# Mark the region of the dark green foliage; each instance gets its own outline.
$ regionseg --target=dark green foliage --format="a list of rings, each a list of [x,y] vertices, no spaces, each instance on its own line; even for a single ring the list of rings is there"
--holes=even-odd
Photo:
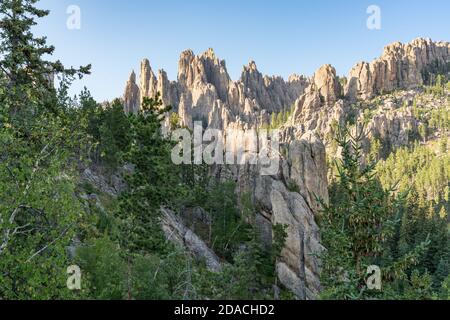
[[[120,240],[125,248],[132,252],[146,253],[164,249],[166,241],[159,225],[160,207],[171,205],[170,199],[175,197],[179,188],[180,180],[177,166],[172,163],[170,155],[173,144],[161,135],[161,121],[164,114],[167,110],[161,109],[162,103],[158,96],[154,99],[144,99],[141,113],[130,116],[131,148],[125,159],[134,165],[134,173],[127,177],[128,190],[120,196],[118,217],[122,220]]]
[[[178,169],[172,163],[170,157],[172,143],[161,134],[161,120],[167,109],[161,109],[161,101],[158,96],[153,99],[144,99],[142,112],[136,115],[125,115],[118,100],[104,110],[100,110],[92,102],[84,105],[92,106],[96,114],[88,116],[91,122],[88,128],[94,138],[99,138],[99,150],[111,152],[112,159],[117,160],[116,166],[126,161],[133,164],[133,173],[126,177],[128,189],[120,195],[114,208],[115,216],[108,221],[114,225],[110,228],[105,228],[98,224],[99,231],[110,235],[113,240],[101,238],[94,240],[94,245],[81,249],[79,257],[93,285],[91,293],[95,299],[169,299],[182,297],[182,287],[186,263],[190,258],[167,242],[160,225],[160,210],[162,206],[171,207],[170,199],[174,199],[180,189],[181,177]],[[114,163],[102,154],[101,162],[110,165]],[[108,126],[116,128],[117,132],[109,131]],[[114,158],[115,151],[122,153]],[[94,136],[99,127],[98,137]]]
[[[322,282],[325,288],[323,298],[358,299],[370,297],[379,297],[380,293],[367,290],[365,282],[367,266],[374,264],[379,265],[383,271],[384,286],[388,286],[393,280],[403,277],[409,267],[417,263],[424,250],[426,243],[422,243],[395,261],[390,260],[387,256],[389,241],[394,235],[401,205],[401,199],[396,199],[392,194],[392,189],[385,190],[381,185],[380,181],[375,178],[374,165],[363,166],[361,160],[362,156],[360,143],[363,138],[364,129],[360,128],[356,130],[357,134],[352,136],[344,127],[338,131],[337,140],[342,149],[342,159],[336,165],[339,174],[337,183],[333,186],[329,205],[324,204],[324,210],[321,220],[323,243],[327,250],[322,256],[323,260]]]
[[[85,150],[76,150],[80,154],[86,153],[85,156],[96,164],[101,166],[107,169],[108,173],[113,173],[119,167],[124,164],[124,157],[131,147],[131,133],[130,129],[131,125],[129,116],[125,114],[122,102],[116,98],[112,103],[106,103],[103,105],[98,104],[92,97],[89,91],[85,90],[79,95],[79,102],[80,108],[74,112],[73,121],[79,122],[79,124],[88,135],[83,140]]]
[[[89,281],[90,297],[97,299],[122,299],[125,297],[126,287],[125,277],[127,270],[126,265],[121,256],[119,247],[106,237],[88,241],[83,247],[77,250],[77,261],[84,272],[84,276]]]
[[[416,267],[417,271],[423,273],[427,272],[432,278],[432,286],[435,291],[439,291],[442,283],[450,272],[449,263],[450,237],[447,229],[449,206],[448,196],[450,172],[449,158],[446,154],[436,157],[428,148],[419,146],[409,149],[400,149],[385,161],[378,164],[378,172],[384,186],[397,179],[399,191],[408,191],[396,240],[392,242],[391,248],[394,258],[410,250],[419,243],[428,239],[430,244]]]
[[[450,275],[443,281],[441,289],[439,293],[439,299],[446,300],[450,300]]]
[[[55,113],[59,113],[56,102],[56,91],[53,86],[53,77],[58,76],[67,77],[72,80],[76,75],[81,76],[89,72],[91,66],[67,69],[59,61],[55,62],[46,61],[44,56],[53,54],[54,47],[46,45],[46,37],[37,38],[32,34],[31,29],[36,23],[35,19],[44,17],[48,15],[48,11],[39,9],[35,7],[37,0],[3,0],[0,5],[0,35],[1,39],[0,48],[0,66],[2,86],[4,89],[0,97],[0,102],[8,111],[14,124],[26,131],[30,129],[28,122],[31,110],[46,110]]]
[[[223,273],[218,274],[214,289],[215,293],[215,298],[220,299],[241,300],[264,299],[264,292],[261,291],[260,282],[261,281],[257,266],[259,257],[254,255],[258,252],[253,248],[246,248],[234,254],[233,263],[224,267]]]
[[[217,274],[208,274],[202,275],[198,282],[199,294],[208,298],[221,299],[270,299],[274,298],[272,286],[276,283],[275,264],[285,244],[286,235],[285,226],[275,225],[273,229],[273,242],[270,249],[263,247],[260,232],[255,222],[256,212],[249,194],[243,194],[238,202],[234,192],[234,183],[217,184],[211,200],[220,194],[229,201],[227,206],[218,206],[221,220],[213,220],[212,236],[216,241],[216,249],[219,253],[221,248],[226,248],[225,254],[228,261],[224,266],[223,271]],[[231,234],[215,237],[215,231],[221,234],[224,221],[230,230]],[[213,225],[218,223],[218,229]]]
[[[231,260],[233,252],[235,252],[240,244],[248,239],[248,225],[239,212],[237,200],[235,193],[236,184],[232,182],[216,184],[211,188],[205,204],[205,208],[211,215],[213,221],[209,241],[213,250],[226,259]]]
[[[103,233],[111,234],[112,241],[101,237],[80,251],[80,260],[92,286],[91,296],[95,298],[156,299],[191,298],[205,297],[212,298],[269,298],[272,285],[275,281],[275,259],[280,254],[286,236],[283,226],[274,226],[274,244],[270,252],[262,248],[258,231],[251,227],[256,213],[249,196],[243,195],[240,202],[235,193],[235,182],[215,182],[208,178],[209,168],[203,165],[185,165],[177,167],[171,163],[170,152],[174,144],[161,135],[161,120],[167,109],[161,109],[161,102],[158,96],[154,99],[145,99],[142,113],[128,116],[123,128],[130,133],[131,143],[123,159],[134,165],[134,173],[127,177],[128,190],[119,196],[114,220],[107,220],[115,226],[108,228],[102,227],[102,213],[98,212],[97,232],[89,233],[95,237]],[[189,212],[189,208],[202,207],[209,213],[211,220],[202,233],[197,224],[195,231],[223,258],[229,261],[222,273],[214,274],[207,271],[187,253],[177,249],[166,241],[160,225],[161,206]],[[98,123],[93,122],[88,129],[94,138]],[[103,261],[111,261],[117,271],[110,270]],[[88,98],[83,105],[97,107]],[[101,145],[114,138],[110,137],[101,141]],[[106,280],[109,273],[112,278],[110,285]],[[107,276],[99,276],[98,272],[104,272]],[[100,119],[90,115],[87,119]],[[87,186],[86,191],[96,191]],[[246,273],[240,272],[245,267]]]
[[[191,297],[184,295],[186,286],[185,273],[185,266],[188,259],[185,253],[176,250],[163,258],[157,254],[135,255],[124,256],[123,251],[117,244],[105,236],[88,242],[77,251],[77,262],[84,272],[84,282],[88,284],[89,297],[94,299],[123,300],[121,299],[139,300],[178,299]]]

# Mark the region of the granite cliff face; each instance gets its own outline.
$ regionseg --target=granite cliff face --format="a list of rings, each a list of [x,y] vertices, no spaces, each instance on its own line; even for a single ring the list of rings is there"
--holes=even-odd
[[[409,143],[409,136],[417,134],[419,122],[411,116],[411,105],[415,96],[419,94],[423,85],[429,84],[435,79],[437,74],[450,74],[450,42],[435,42],[419,38],[408,44],[395,43],[386,47],[381,57],[370,63],[362,62],[356,65],[350,72],[349,76],[341,82],[332,66],[326,65],[321,67],[313,76],[310,85],[294,104],[294,112],[285,127],[291,127],[290,132],[296,132],[296,136],[312,131],[316,132],[328,147],[333,123],[341,124],[350,118],[363,119],[365,109],[370,108],[370,112],[376,115],[369,119],[367,126],[371,135],[380,136],[388,140],[395,148]],[[406,105],[406,110],[400,108]]]
[[[314,299],[320,291],[320,266],[315,255],[319,253],[324,249],[320,244],[319,228],[315,221],[315,217],[319,212],[319,204],[315,196],[328,202],[328,189],[325,146],[315,133],[310,132],[300,137],[282,145],[281,149],[285,156],[281,158],[278,173],[271,175],[262,175],[258,165],[215,166],[212,174],[227,180],[231,179],[238,182],[237,194],[250,194],[257,210],[256,220],[262,234],[262,241],[265,246],[270,246],[272,242],[272,225],[279,224],[287,226],[287,237],[285,247],[277,263],[277,271],[281,283],[293,292],[301,299]],[[236,146],[244,143],[242,136],[235,138]]]
[[[262,75],[253,61],[244,67],[240,79],[234,82],[228,74],[225,61],[218,59],[211,48],[197,57],[191,50],[182,52],[179,60],[177,81],[169,81],[163,69],[155,75],[147,59],[141,63],[139,86],[134,71],[127,82],[124,99],[126,112],[138,112],[142,97],[152,97],[159,92],[165,105],[171,105],[180,118],[180,125],[193,128],[195,122],[201,122],[204,128],[222,129],[222,139],[234,149],[243,148],[247,151],[258,152],[258,146],[248,146],[247,135],[260,137],[260,129],[271,125],[271,115],[291,110],[289,118],[279,125],[279,136],[281,144],[279,169],[277,174],[261,175],[259,165],[212,166],[212,174],[222,179],[234,179],[238,184],[238,193],[250,192],[259,211],[256,221],[263,231],[263,240],[268,246],[272,240],[272,224],[279,223],[288,225],[288,236],[285,248],[277,264],[278,276],[282,284],[296,294],[299,299],[313,299],[320,291],[320,263],[314,255],[325,249],[320,245],[320,233],[314,217],[321,212],[316,196],[328,202],[327,161],[327,152],[334,152],[329,148],[333,125],[346,122],[350,118],[365,119],[367,109],[372,113],[367,125],[369,136],[375,136],[389,142],[394,147],[405,145],[419,126],[419,121],[413,117],[411,110],[403,106],[410,106],[419,87],[428,82],[438,73],[448,73],[450,69],[450,43],[419,39],[407,44],[395,43],[386,47],[381,57],[370,63],[363,62],[356,65],[351,71],[347,79],[340,79],[331,65],[321,66],[311,78],[295,75],[286,80],[280,77]],[[401,92],[376,100],[372,99],[396,89]],[[229,129],[239,130],[239,134],[226,134]],[[199,251],[213,257],[203,246]]]
[[[239,121],[253,126],[267,124],[271,114],[294,108],[294,113],[289,122],[290,126],[298,126],[302,134],[310,130],[317,131],[323,136],[332,120],[339,120],[349,105],[356,102],[369,100],[378,95],[385,94],[400,89],[415,89],[430,82],[436,73],[450,73],[450,42],[434,42],[428,39],[419,38],[407,44],[397,42],[386,47],[381,57],[371,62],[362,62],[353,67],[342,86],[336,71],[331,65],[325,65],[319,68],[312,77],[292,75],[287,81],[280,77],[262,75],[253,61],[243,68],[242,74],[239,80],[233,81],[228,74],[225,61],[218,59],[213,50],[209,49],[197,57],[190,49],[181,53],[179,62],[177,81],[169,81],[166,74],[162,69],[155,75],[147,58],[141,62],[139,85],[133,71],[127,83],[124,97],[125,109],[129,112],[138,112],[142,97],[153,97],[157,92],[161,93],[164,104],[172,106],[174,111],[180,115],[182,125],[192,127],[194,121],[203,121],[206,127],[225,129],[229,123]]]
[[[434,42],[428,39],[419,38],[408,44],[403,44],[399,42],[386,46],[381,57],[370,63],[362,62],[356,65],[350,72],[346,89],[346,95],[351,99],[355,99],[359,98],[364,99],[371,98],[378,94],[389,92],[396,89],[412,89],[424,84],[428,84],[429,73],[437,72],[439,68],[446,72],[450,71],[448,67],[450,60],[450,43],[446,42]]]
[[[224,128],[223,124],[240,118],[248,122],[254,119],[255,114],[267,115],[272,112],[277,112],[290,107],[293,103],[305,90],[310,81],[304,77],[293,75],[286,81],[280,77],[270,77],[261,75],[253,61],[243,68],[241,78],[237,81],[232,81],[227,71],[225,61],[218,59],[213,50],[210,49],[201,55],[197,56],[190,50],[182,52],[179,60],[177,81],[172,82],[167,79],[167,74],[161,70],[156,77],[148,60],[144,60],[141,65],[139,86],[136,82],[136,77],[133,71],[127,84],[124,98],[126,111],[139,112],[139,104],[143,97],[152,97],[160,91],[164,105],[170,105],[180,114],[183,125],[190,126],[197,120],[203,121],[216,120],[220,117],[221,123],[212,123],[217,127]]]
[[[125,90],[124,99],[125,112],[135,112],[139,109],[140,103],[140,93],[139,86],[136,85],[136,75],[134,71],[133,71],[130,76],[128,81],[127,82]]]

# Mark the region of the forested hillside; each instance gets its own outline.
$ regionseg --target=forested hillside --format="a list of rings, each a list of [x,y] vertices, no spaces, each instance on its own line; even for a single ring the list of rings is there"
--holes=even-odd
[[[177,83],[168,81],[164,72],[156,78],[147,61],[142,64],[141,87],[137,87],[135,73],[129,79],[124,97],[108,102],[96,102],[87,88],[73,98],[67,93],[70,86],[90,74],[91,66],[67,67],[52,58],[54,48],[32,33],[32,27],[49,12],[36,8],[36,0],[2,0],[0,9],[0,300],[31,299],[127,299],[131,300],[164,299],[450,299],[450,155],[448,141],[450,133],[450,68],[437,64],[417,72],[427,81],[413,88],[375,87],[359,88],[348,79],[339,79],[331,66],[325,65],[310,79],[295,77],[287,81],[276,78],[263,78],[254,63],[244,68],[242,79],[235,83],[230,80],[223,63],[210,51],[197,58],[190,51],[182,54],[180,66],[184,67]],[[279,129],[282,137],[278,172],[261,178],[258,170],[246,165],[174,164],[171,156],[177,143],[172,135],[179,128],[191,133],[195,122],[218,129],[237,127],[253,128],[259,135],[263,129]],[[366,286],[367,266],[378,265],[382,272],[382,290],[371,290]],[[81,271],[81,287],[73,290],[67,287],[68,266],[78,266]],[[237,137],[233,145],[246,145]]]

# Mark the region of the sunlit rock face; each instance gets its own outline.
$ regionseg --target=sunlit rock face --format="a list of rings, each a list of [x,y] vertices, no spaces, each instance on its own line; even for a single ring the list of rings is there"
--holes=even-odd
[[[331,65],[323,65],[309,78],[292,74],[287,81],[280,77],[262,75],[254,61],[245,66],[239,79],[234,82],[228,74],[225,61],[219,59],[211,48],[199,56],[188,50],[182,52],[179,59],[177,81],[170,81],[164,71],[154,72],[148,60],[142,60],[138,85],[133,71],[126,85],[124,103],[126,112],[138,112],[143,98],[155,96],[159,91],[164,105],[169,106],[178,115],[179,125],[192,129],[196,123],[200,123],[203,131],[209,128],[221,130],[221,140],[233,150],[241,149],[249,153],[259,153],[260,147],[247,141],[248,136],[254,136],[257,142],[264,134],[262,130],[269,126],[274,115],[289,111],[289,117],[277,126],[280,145],[278,171],[264,176],[259,165],[213,165],[210,172],[217,178],[237,181],[237,194],[249,193],[257,210],[256,223],[263,232],[262,242],[267,246],[271,245],[273,224],[287,224],[288,235],[285,247],[277,264],[277,271],[280,282],[302,299],[313,299],[320,291],[319,271],[320,265],[317,254],[324,250],[320,243],[320,233],[315,217],[321,213],[318,199],[328,202],[327,157],[334,126],[345,123],[352,112],[357,120],[365,116],[354,106],[354,102],[366,102],[375,96],[398,89],[416,88],[426,83],[437,69],[446,72],[450,71],[450,43],[418,39],[408,44],[395,43],[386,47],[382,56],[370,63],[358,63],[343,83]],[[376,136],[397,147],[407,144],[411,131],[417,131],[418,124],[408,109],[401,109],[387,98],[380,103],[367,125],[369,136]],[[402,104],[411,100],[408,92],[395,98]],[[214,255],[201,245],[200,254]]]
[[[386,46],[381,57],[369,63],[365,62],[358,63],[350,72],[347,85],[345,91],[348,98],[354,100],[359,98],[364,99],[372,98],[376,95],[392,91],[396,89],[407,89],[416,88],[421,85],[429,83],[428,74],[431,72],[435,72],[440,69],[445,72],[449,72],[450,54],[450,43],[446,42],[434,42],[428,39],[419,38],[407,44],[403,44],[399,42]]]
[[[148,59],[144,59],[141,64],[139,85],[136,84],[136,77],[134,73],[127,84],[124,96],[126,111],[134,111],[139,110],[138,106],[142,101],[143,97],[154,97],[158,91],[165,106],[171,105],[173,110],[179,114],[182,124],[192,128],[194,121],[203,121],[206,127],[215,127],[219,129],[224,129],[223,124],[240,120],[256,125],[261,117],[267,123],[271,113],[289,109],[298,97],[304,93],[309,84],[309,80],[302,76],[292,75],[286,82],[282,77],[270,76],[263,76],[258,70],[254,61],[243,67],[242,75],[239,80],[233,82],[228,73],[225,61],[217,58],[213,50],[209,49],[202,54],[197,56],[190,50],[183,51],[179,58],[177,81],[169,81],[165,71],[161,70],[155,75]]]
[[[127,82],[125,90],[124,101],[124,106],[125,112],[132,113],[137,113],[140,109],[140,92],[139,87],[136,83],[136,75],[134,71],[133,71],[130,76],[128,81]]]

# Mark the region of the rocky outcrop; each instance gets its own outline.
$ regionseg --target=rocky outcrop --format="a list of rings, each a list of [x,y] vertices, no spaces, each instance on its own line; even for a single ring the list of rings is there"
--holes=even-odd
[[[389,92],[395,89],[407,89],[416,88],[424,84],[428,84],[429,78],[433,72],[442,72],[446,73],[450,71],[450,43],[446,42],[434,42],[428,39],[419,38],[408,44],[403,44],[399,42],[394,43],[386,47],[381,57],[370,63],[362,62],[356,65],[350,72],[348,79],[348,83],[345,90],[347,97],[352,100],[361,99],[368,99],[373,97],[378,94]]]
[[[161,208],[161,226],[167,240],[186,249],[198,260],[204,262],[207,268],[213,272],[220,272],[222,268],[220,260],[217,256],[206,244],[202,239],[195,234],[192,230],[185,226],[183,219],[167,208]],[[92,168],[85,168],[82,172],[81,176],[82,180],[89,183],[97,190],[113,198],[118,197],[120,193],[126,190],[126,184],[124,181],[124,176],[132,173],[135,169],[130,165],[125,165],[107,179],[105,176],[97,172]],[[96,194],[82,194],[78,197],[84,201],[87,208],[92,204],[105,214],[107,214],[98,195]],[[72,243],[67,248],[70,254],[74,257],[76,249],[81,245],[78,243]],[[209,217],[200,207],[193,211],[198,216],[204,219]]]
[[[134,173],[134,168],[131,164],[127,164],[117,170],[114,174],[109,175],[108,180],[101,172],[97,172],[95,167],[80,168],[81,172],[81,178],[86,182],[90,184],[98,190],[110,196],[115,197],[126,189],[125,177],[130,174]]]
[[[316,199],[316,196],[328,203],[328,188],[327,177],[326,154],[325,147],[321,140],[316,135],[311,132],[306,132],[301,138],[290,143],[289,150],[283,171],[283,175],[288,178],[289,182],[293,183],[298,186],[298,190],[308,204],[312,211],[316,213],[320,211],[320,207]]]
[[[213,272],[220,272],[222,268],[219,258],[215,254],[193,231],[186,227],[181,219],[171,211],[165,208],[161,208],[162,215],[161,222],[162,228],[168,240],[177,244],[188,250],[200,261],[204,261],[207,268]]]
[[[295,101],[292,115],[285,127],[292,132],[298,137],[302,136],[306,132],[312,131],[316,132],[322,140],[326,140],[332,127],[332,122],[343,123],[346,112],[346,106],[344,101],[341,96],[342,90],[339,80],[333,67],[329,65],[324,65],[316,71],[312,80],[312,84],[307,88],[306,93],[301,96]]]
[[[263,76],[258,70],[255,62],[251,61],[243,70],[240,81],[237,85],[242,85],[244,96],[244,98],[252,102],[256,110],[262,109],[271,112],[278,112],[291,106],[294,101],[303,93],[308,84],[308,79],[293,74],[286,83],[281,77],[270,76]]]
[[[313,82],[316,89],[320,96],[322,101],[327,104],[333,104],[340,98],[341,94],[341,86],[336,76],[336,72],[335,68],[328,64],[319,68],[315,73],[313,78]]]
[[[318,199],[328,204],[328,192],[327,171],[325,147],[319,138],[311,132],[307,132],[300,139],[294,140],[289,144],[287,156],[282,162],[282,178],[273,181],[269,195],[272,208],[272,223],[288,225],[286,245],[277,264],[277,269],[280,280],[284,285],[292,290],[300,298],[314,299],[320,291],[320,283],[319,279],[320,267],[317,255],[321,253],[324,248],[320,245],[320,237],[319,230],[314,217],[320,213],[320,205]],[[298,284],[303,282],[303,286]]]
[[[314,256],[321,253],[323,248],[320,244],[319,230],[314,220],[314,215],[306,202],[302,196],[296,192],[291,192],[279,181],[273,181],[271,186],[270,197],[272,208],[272,222],[275,224],[287,225],[287,235],[285,246],[277,263],[277,272],[281,283],[295,293],[298,298],[303,299],[312,299],[320,292],[319,271],[319,266],[318,261]]]
[[[298,105],[294,119],[311,118],[307,127],[297,128],[294,123],[280,130],[284,143],[290,145],[285,157],[281,159],[278,171],[269,175],[262,175],[260,165],[251,165],[217,166],[215,175],[221,179],[232,179],[237,181],[240,194],[247,192],[253,195],[255,206],[260,209],[257,215],[256,220],[263,235],[262,241],[268,248],[272,243],[272,224],[282,224],[287,226],[288,236],[285,247],[277,265],[277,271],[282,284],[293,291],[299,299],[312,298],[320,291],[319,274],[319,265],[315,255],[324,249],[320,246],[319,230],[313,218],[320,211],[316,196],[327,202],[328,196],[326,174],[325,148],[318,137],[312,133],[305,134],[310,128],[315,130],[318,115],[324,104],[330,111],[340,96],[340,88],[334,68],[327,66],[320,69],[313,78],[313,84],[306,78],[294,75],[287,81],[279,77],[263,76],[258,70],[255,62],[251,62],[244,68],[241,78],[235,82],[231,80],[227,72],[225,62],[218,59],[211,49],[197,57],[189,50],[181,53],[177,82],[171,84],[161,76],[156,80],[147,60],[143,62],[141,70],[141,94],[146,97],[155,94],[154,89],[162,93],[164,103],[173,102],[177,103],[176,109],[182,125],[192,128],[194,123],[200,121],[204,127],[224,130],[223,141],[235,151],[242,151],[250,155],[258,153],[259,128],[268,123],[271,113],[289,109],[294,103]],[[214,254],[194,236],[170,212],[165,212],[163,222],[166,233],[210,264],[212,269],[216,269]],[[230,129],[235,129],[234,134],[228,134]]]
[[[227,71],[225,61],[218,59],[212,49],[208,49],[205,53],[197,56],[190,50],[182,52],[179,59],[177,81],[172,82],[168,80],[167,75],[162,69],[156,77],[147,58],[141,62],[140,83],[137,88],[134,72],[127,84],[125,92],[125,108],[127,112],[136,112],[143,97],[154,97],[158,91],[165,106],[171,105],[180,117],[182,125],[192,127],[194,121],[202,121],[206,126],[224,129],[225,119],[217,120],[223,116],[228,117],[232,120],[251,121],[255,118],[255,113],[268,119],[270,113],[288,109],[305,90],[309,83],[307,79],[301,76],[293,75],[286,81],[280,77],[273,77],[263,76],[258,70],[254,61],[244,67],[241,77],[237,82],[232,81]]]
[[[144,59],[141,63],[140,76],[140,84],[138,88],[139,94],[139,100],[141,104],[144,97],[155,97],[158,92],[161,96],[161,100],[165,106],[171,106],[175,108],[174,111],[176,111],[179,103],[178,83],[169,81],[167,74],[164,70],[159,70],[156,77],[151,67],[148,59]],[[124,96],[127,97],[127,91]]]
[[[224,123],[240,121],[256,125],[258,119],[268,124],[271,114],[295,107],[295,113],[291,121],[292,126],[300,127],[299,136],[309,130],[316,130],[323,139],[332,121],[342,121],[341,116],[348,102],[352,103],[359,99],[366,100],[376,95],[398,89],[415,88],[429,82],[435,72],[450,72],[450,44],[446,42],[435,42],[423,39],[417,39],[408,44],[394,43],[386,47],[381,57],[370,63],[362,62],[354,67],[347,78],[345,88],[341,86],[335,70],[331,65],[325,65],[318,69],[310,80],[304,77],[293,75],[286,81],[280,77],[262,76],[253,60],[244,68],[239,81],[232,81],[227,71],[225,61],[218,59],[211,48],[197,57],[190,49],[182,52],[179,60],[177,81],[169,81],[165,72],[161,70],[156,77],[148,60],[144,60],[141,65],[139,87],[135,81],[136,75],[132,73],[126,87],[124,100],[126,111],[135,112],[139,109],[139,101],[146,96],[152,97],[160,91],[164,105],[171,105],[179,115],[183,125],[192,127],[194,121],[202,121],[206,126],[223,128]]]
[[[292,141],[284,146],[287,153],[280,160],[280,170],[274,175],[261,175],[260,167],[247,165],[218,167],[215,174],[226,180],[232,179],[238,181],[238,194],[251,194],[255,206],[258,210],[256,220],[259,228],[262,232],[262,240],[265,247],[270,247],[272,239],[272,226],[276,224],[286,225],[287,237],[284,249],[277,263],[277,272],[280,282],[292,291],[300,299],[314,299],[320,291],[320,283],[319,279],[320,265],[317,256],[324,249],[320,244],[319,229],[315,221],[315,216],[320,213],[320,206],[317,199],[328,201],[327,169],[325,157],[325,147],[319,138],[313,133],[309,132],[297,139],[291,139]],[[235,138],[237,146],[246,144],[241,135]]]
[[[140,96],[151,97],[152,97],[156,94],[158,87],[157,89],[158,82],[156,77],[151,68],[150,63],[148,59],[144,59],[141,63],[140,78]]]
[[[124,108],[125,112],[132,113],[137,113],[140,109],[140,91],[139,87],[136,83],[136,75],[134,71],[133,70],[126,85],[124,97]]]

